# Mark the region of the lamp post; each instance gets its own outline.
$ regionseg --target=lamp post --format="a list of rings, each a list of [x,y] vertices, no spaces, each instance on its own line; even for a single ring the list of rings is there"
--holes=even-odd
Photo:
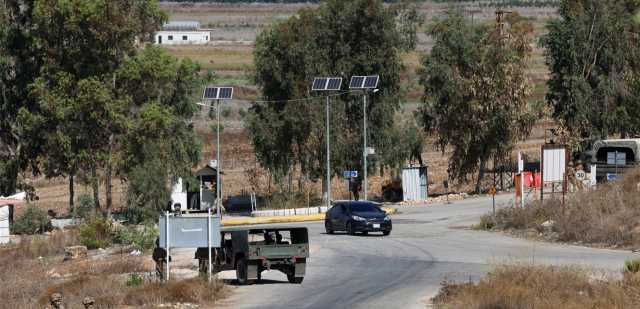
[[[368,200],[368,168],[367,161],[369,153],[369,150],[367,146],[367,98],[368,94],[367,91],[370,90],[375,93],[380,90],[376,88],[379,81],[379,75],[372,75],[370,76],[352,76],[349,87],[355,90],[363,90],[363,186],[364,200]]]
[[[327,194],[326,199],[327,211],[331,206],[331,181],[330,158],[330,98],[327,94],[326,101],[326,172]],[[312,87],[312,91],[336,91],[340,90],[342,82],[342,78],[338,77],[317,77],[313,79]]]
[[[203,100],[211,102],[211,101],[215,100],[216,104],[216,123],[217,121],[216,130],[216,208],[217,216],[221,219],[221,196],[222,194],[220,180],[221,167],[220,144],[220,100],[231,100],[233,97],[233,87],[226,87],[206,86],[203,95]],[[211,105],[203,105],[206,106],[211,107]],[[202,199],[202,194],[200,198]]]

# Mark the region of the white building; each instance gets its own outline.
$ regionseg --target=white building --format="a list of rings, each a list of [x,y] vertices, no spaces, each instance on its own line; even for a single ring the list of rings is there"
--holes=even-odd
[[[194,44],[205,44],[209,42],[210,38],[210,31],[206,30],[201,30],[199,22],[193,21],[175,21],[164,24],[162,30],[155,33],[154,41],[156,44],[165,45]]]

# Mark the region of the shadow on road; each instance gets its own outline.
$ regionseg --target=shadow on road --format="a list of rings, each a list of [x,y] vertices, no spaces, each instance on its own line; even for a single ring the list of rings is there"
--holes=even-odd
[[[261,279],[263,280],[257,280],[251,285],[264,285],[281,284],[285,284],[289,285],[290,283],[289,282],[285,280],[284,281],[265,279]],[[228,285],[237,286],[241,286],[236,279],[223,279],[223,282]]]
[[[320,234],[331,236],[343,236],[362,237],[377,237],[375,238],[384,237],[388,237],[379,232],[375,232],[375,234],[368,233],[368,234],[357,233],[354,235],[349,235],[348,233],[344,232],[334,232],[334,234],[329,234],[325,232],[324,232]]]

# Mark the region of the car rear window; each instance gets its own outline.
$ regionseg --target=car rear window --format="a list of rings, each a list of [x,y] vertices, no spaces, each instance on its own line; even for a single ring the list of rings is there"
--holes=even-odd
[[[379,212],[383,211],[380,208],[373,204],[366,203],[362,203],[360,204],[353,204],[349,205],[349,209],[350,208],[352,212]]]

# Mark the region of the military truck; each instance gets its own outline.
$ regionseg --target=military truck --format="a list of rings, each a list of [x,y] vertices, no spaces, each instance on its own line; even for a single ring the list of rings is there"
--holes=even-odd
[[[637,166],[640,161],[640,139],[612,139],[608,140],[599,140],[594,143],[592,150],[587,153],[590,157],[590,163],[596,166],[596,177],[598,181],[606,180],[611,175],[616,175],[621,174],[628,170]]]
[[[267,228],[233,228],[221,230],[221,247],[212,249],[211,253],[212,259],[212,273],[228,270],[235,270],[238,283],[242,285],[249,284],[261,280],[261,273],[266,270],[277,270],[285,274],[289,282],[298,284],[302,283],[305,274],[307,257],[309,257],[308,232],[306,228],[275,227]],[[199,271],[206,275],[209,265],[207,248],[198,248],[194,256],[199,262]]]

